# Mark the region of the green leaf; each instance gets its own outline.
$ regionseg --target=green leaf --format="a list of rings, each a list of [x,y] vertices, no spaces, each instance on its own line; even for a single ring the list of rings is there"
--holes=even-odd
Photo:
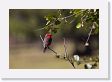
[[[61,22],[58,20],[56,20],[55,23],[55,25],[59,25]]]
[[[53,33],[57,33],[57,30],[55,29],[52,30]]]
[[[48,25],[50,22],[51,21],[47,21],[46,25]]]
[[[99,25],[95,22],[94,23],[95,27],[97,27],[98,29]]]
[[[56,16],[50,15],[43,17],[48,21],[52,21],[55,17]]]
[[[60,28],[55,27],[54,29],[56,29],[56,30]]]
[[[81,23],[78,23],[76,26],[76,28],[80,28],[81,27]]]

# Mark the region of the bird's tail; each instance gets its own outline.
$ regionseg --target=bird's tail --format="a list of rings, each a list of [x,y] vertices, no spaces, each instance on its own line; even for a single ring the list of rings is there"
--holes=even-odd
[[[47,48],[46,46],[43,51],[45,54],[45,52]]]

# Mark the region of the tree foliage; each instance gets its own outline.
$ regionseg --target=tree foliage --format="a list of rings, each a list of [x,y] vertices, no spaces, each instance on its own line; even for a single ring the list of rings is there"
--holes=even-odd
[[[76,20],[78,21],[75,27],[75,28],[79,29],[80,28],[86,28],[86,29],[90,28],[90,27],[94,29],[94,33],[92,34],[98,34],[99,30],[99,10],[97,9],[68,9],[70,10],[66,9],[58,9],[56,14],[54,15],[48,15],[44,17],[46,21],[46,24],[44,28],[41,28],[47,30],[48,32],[57,33],[57,32],[59,28],[60,27],[56,27],[56,26],[62,24],[60,23],[64,22],[68,24],[72,24],[73,21]],[[66,11],[66,15],[65,13]]]

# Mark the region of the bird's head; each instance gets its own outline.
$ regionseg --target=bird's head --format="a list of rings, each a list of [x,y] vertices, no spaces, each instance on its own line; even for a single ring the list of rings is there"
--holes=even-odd
[[[47,37],[52,37],[52,34],[47,33],[47,35],[46,33]]]

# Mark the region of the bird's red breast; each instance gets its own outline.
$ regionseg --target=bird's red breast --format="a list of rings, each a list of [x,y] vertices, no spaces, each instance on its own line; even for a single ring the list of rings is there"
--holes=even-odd
[[[45,36],[45,37],[52,38],[52,34],[47,33]]]

